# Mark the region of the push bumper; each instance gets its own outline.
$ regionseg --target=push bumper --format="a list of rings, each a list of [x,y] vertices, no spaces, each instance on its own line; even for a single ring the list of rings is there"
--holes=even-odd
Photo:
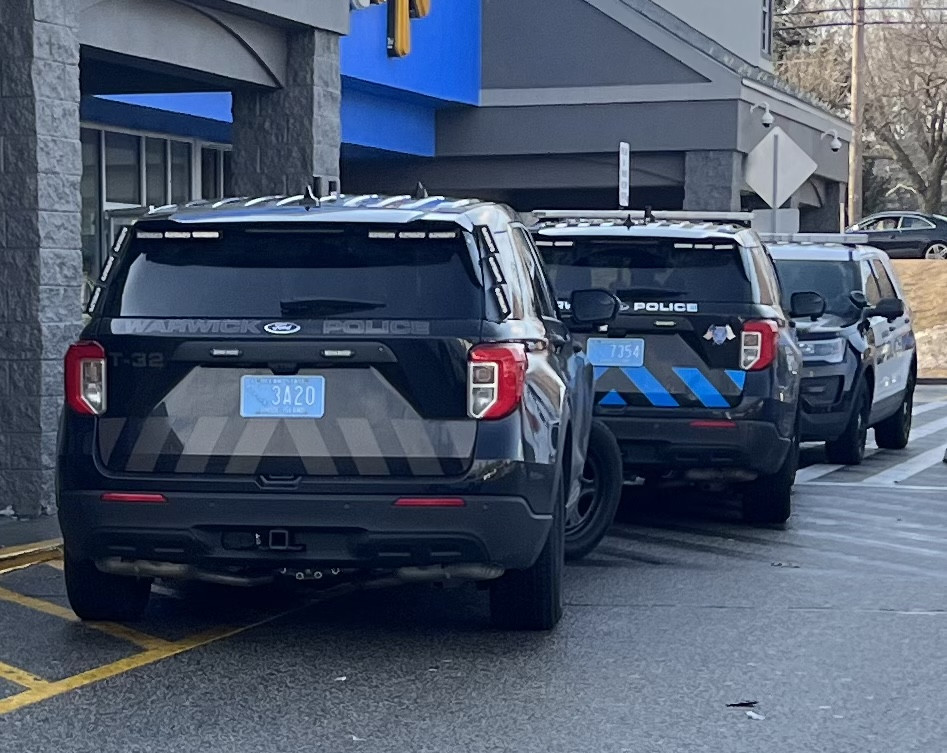
[[[853,359],[847,358],[842,364],[808,365],[803,368],[800,394],[801,412],[801,437],[803,441],[832,441],[841,436],[850,421],[853,409],[853,386],[858,376],[858,368]]]
[[[513,496],[463,496],[463,507],[396,507],[396,495],[327,495],[166,493],[166,503],[102,502],[102,492],[83,492],[60,492],[59,515],[67,550],[76,558],[141,560],[184,564],[218,572],[231,568],[265,571],[281,568],[333,567],[390,569],[417,566],[481,563],[507,568],[526,568],[536,561],[551,529],[551,516],[534,513],[525,499]]]
[[[671,418],[654,419],[638,418],[613,418],[604,421],[615,436],[621,449],[625,467],[631,471],[640,473],[702,470],[717,473],[722,479],[729,474],[737,478],[741,472],[756,475],[775,473],[784,461],[792,443],[791,439],[780,436],[774,424],[757,421],[702,420]]]

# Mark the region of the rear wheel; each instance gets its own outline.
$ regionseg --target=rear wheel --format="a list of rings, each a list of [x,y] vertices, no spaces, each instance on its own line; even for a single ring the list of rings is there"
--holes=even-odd
[[[757,525],[777,525],[785,523],[791,515],[791,496],[799,460],[799,437],[797,431],[790,448],[783,463],[775,473],[761,476],[749,484],[743,495],[742,514],[745,522]]]
[[[567,560],[580,559],[595,549],[612,525],[620,501],[623,477],[621,452],[612,433],[601,422],[592,422],[586,461],[580,481],[580,496],[575,506],[570,510],[565,522],[565,556]]]
[[[902,403],[897,412],[874,427],[876,444],[881,448],[898,450],[903,449],[908,445],[913,419],[913,408],[915,385],[915,377],[912,372]]]
[[[564,567],[564,537],[565,493],[561,480],[553,513],[553,523],[546,543],[536,562],[531,567],[521,570],[510,570],[491,584],[490,597],[491,617],[495,627],[510,630],[547,631],[556,626],[562,616],[562,579]]]
[[[829,462],[834,464],[849,465],[860,465],[864,458],[867,439],[869,415],[871,405],[869,391],[865,382],[861,381],[856,389],[852,404],[852,413],[844,431],[838,439],[826,443],[826,455]]]
[[[924,253],[924,258],[934,260],[947,260],[947,244],[940,242],[936,242],[928,246]]]
[[[64,559],[64,575],[67,594],[71,608],[82,620],[126,622],[140,619],[144,612],[150,596],[151,580],[102,573],[91,560],[80,560],[70,556],[67,550]]]

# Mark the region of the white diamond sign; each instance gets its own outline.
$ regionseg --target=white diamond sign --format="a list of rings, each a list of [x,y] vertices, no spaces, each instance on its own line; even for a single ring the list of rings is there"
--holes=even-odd
[[[747,156],[744,173],[746,183],[771,207],[781,207],[792,195],[817,170],[817,164],[783,129],[776,127]]]

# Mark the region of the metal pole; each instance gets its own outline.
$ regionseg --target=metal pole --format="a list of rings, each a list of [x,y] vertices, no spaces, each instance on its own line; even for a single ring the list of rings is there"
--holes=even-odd
[[[853,125],[853,136],[850,149],[849,179],[848,224],[852,225],[862,219],[864,131],[864,75],[866,66],[865,49],[865,0],[852,0],[853,8],[853,41],[851,97],[851,118]]]
[[[779,161],[779,133],[773,133],[773,202],[771,220],[771,230],[774,234],[778,232],[777,225],[777,211],[779,207],[778,194],[778,185],[779,179],[778,175]]]

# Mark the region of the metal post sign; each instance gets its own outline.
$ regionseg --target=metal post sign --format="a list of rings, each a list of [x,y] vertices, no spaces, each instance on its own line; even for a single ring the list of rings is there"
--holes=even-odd
[[[619,149],[619,204],[621,208],[628,208],[630,201],[630,143],[621,141]]]

